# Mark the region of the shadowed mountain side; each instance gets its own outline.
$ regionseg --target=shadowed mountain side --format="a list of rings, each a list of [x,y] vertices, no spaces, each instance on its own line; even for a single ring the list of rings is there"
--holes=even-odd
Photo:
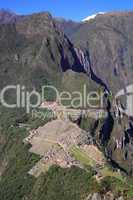
[[[84,53],[88,51],[90,58],[93,71],[110,89],[114,93],[118,92],[118,91],[126,86],[132,82],[133,72],[132,68],[133,64],[133,58],[132,54],[133,50],[133,27],[132,23],[133,17],[133,12],[125,12],[121,13],[117,12],[115,13],[108,13],[101,15],[99,15],[95,18],[89,21],[84,23],[80,23],[75,26],[75,22],[71,26],[68,34],[68,21],[65,27],[65,21],[61,27],[71,40],[74,45],[79,48],[83,50]]]
[[[39,89],[42,85],[49,84],[54,85],[61,90],[62,84],[61,85],[63,74],[66,70],[71,69],[77,72],[85,72],[77,56],[74,48],[72,44],[69,40],[56,26],[53,19],[49,13],[42,13],[23,17],[23,20],[19,21],[14,24],[4,24],[0,25],[0,30],[1,34],[0,39],[0,81],[1,79],[0,87],[2,87],[11,84],[19,84],[27,86],[29,88],[34,88]]]

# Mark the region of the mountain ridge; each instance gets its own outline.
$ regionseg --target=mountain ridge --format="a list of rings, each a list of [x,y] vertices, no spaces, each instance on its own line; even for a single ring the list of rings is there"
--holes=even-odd
[[[95,14],[93,14],[83,19],[82,22],[85,22],[90,20],[95,19],[95,17],[99,16],[97,15],[102,15],[106,13],[104,12],[99,12]]]

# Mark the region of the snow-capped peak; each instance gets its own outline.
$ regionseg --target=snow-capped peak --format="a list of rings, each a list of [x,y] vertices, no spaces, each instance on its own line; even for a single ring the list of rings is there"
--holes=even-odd
[[[85,22],[95,18],[97,15],[101,15],[106,13],[104,12],[101,12],[94,14],[90,16],[89,16],[82,20],[82,22]]]

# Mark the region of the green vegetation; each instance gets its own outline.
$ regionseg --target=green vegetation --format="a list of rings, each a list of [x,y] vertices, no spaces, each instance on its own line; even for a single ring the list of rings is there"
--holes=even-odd
[[[119,180],[124,183],[126,182],[126,178],[123,177],[119,172],[115,172],[111,169],[108,168],[110,167],[106,167],[102,169],[101,172],[102,176],[105,177],[113,177]]]
[[[69,200],[67,199],[75,200],[79,200],[83,199],[88,196],[89,192],[95,192],[99,190],[99,186],[96,181],[92,177],[91,173],[89,173],[79,168],[73,167],[70,169],[62,169],[58,167],[54,166],[52,166],[46,174],[39,177],[35,184],[30,197],[29,199],[32,200],[45,200],[43,199],[50,200],[57,200],[55,199],[62,200]]]
[[[4,113],[1,118],[1,131],[0,135],[2,142],[0,146],[0,166],[6,157],[6,163],[4,167],[4,172],[0,179],[0,200],[51,200],[69,200],[67,199],[76,200],[80,200],[84,199],[91,193],[97,192],[105,194],[107,191],[111,191],[117,196],[123,194],[126,200],[129,198],[133,198],[133,182],[124,182],[116,176],[106,177],[99,183],[95,180],[94,176],[94,172],[90,166],[94,164],[83,151],[76,147],[72,147],[71,150],[72,152],[79,161],[85,165],[87,170],[85,170],[75,167],[70,168],[72,169],[62,169],[56,166],[52,166],[46,174],[42,174],[39,178],[35,178],[27,174],[34,164],[41,159],[33,154],[29,153],[29,147],[24,145],[22,141],[27,134],[27,130],[24,128],[20,128],[16,126],[16,117],[13,117],[5,123],[8,116],[13,116],[13,113]],[[26,116],[21,114],[16,116],[18,121],[18,119],[24,122],[30,124],[30,126],[38,125],[46,123],[45,121],[32,119],[30,116]],[[106,175],[109,176],[111,175],[106,170]],[[6,126],[2,126],[4,122]]]
[[[24,17],[24,21],[17,22],[17,26],[13,24],[0,25],[1,38],[0,45],[0,89],[7,85],[19,84],[25,86],[29,92],[34,88],[41,92],[42,85],[53,85],[57,87],[59,91],[66,90],[70,92],[77,91],[83,93],[83,84],[87,84],[87,91],[95,90],[98,86],[84,74],[70,72],[62,73],[62,69],[71,69],[78,66],[78,58],[75,53],[74,47],[79,47],[85,52],[90,54],[91,62],[94,72],[104,79],[114,93],[121,87],[121,77],[113,74],[114,64],[121,64],[126,66],[129,83],[132,79],[132,69],[127,66],[132,66],[132,45],[129,44],[132,37],[132,33],[131,18],[122,16],[122,21],[118,16],[116,17],[97,18],[89,23],[77,24],[76,29],[69,31],[74,33],[71,36],[72,40],[70,43],[68,38],[55,25],[50,15],[42,13]],[[62,169],[56,166],[52,166],[47,173],[42,175],[36,179],[28,174],[28,172],[40,158],[33,154],[29,153],[29,146],[24,145],[22,141],[27,136],[29,128],[36,128],[44,124],[50,120],[48,116],[44,118],[40,115],[34,118],[26,114],[24,110],[11,110],[0,108],[0,200],[79,200],[83,200],[91,193],[97,192],[104,194],[111,190],[116,197],[123,195],[125,199],[133,199],[133,181],[124,178],[118,173],[114,172],[108,168],[104,168],[101,172],[105,178],[99,183],[95,180],[92,168],[95,164],[84,151],[75,146],[71,148],[71,152],[88,170],[84,170],[76,167],[69,169]],[[88,131],[93,129],[93,122],[89,119],[83,119],[80,127]],[[8,102],[16,102],[16,93],[12,91],[7,94]],[[52,91],[45,91],[46,100],[53,100],[55,96]],[[130,169],[132,160],[128,160],[126,166]],[[117,155],[116,161],[120,160],[120,155],[115,152],[115,156]],[[19,124],[26,124],[27,126],[20,127]],[[123,75],[122,67],[119,75]],[[118,129],[113,133],[118,135]],[[77,99],[76,105],[80,102]],[[123,27],[126,27],[123,33]],[[101,88],[99,88],[99,93],[101,92]],[[99,129],[102,124],[99,123]],[[122,167],[125,165],[122,162]],[[120,133],[123,132],[121,128]]]
[[[80,128],[84,130],[89,131],[91,132],[93,129],[95,121],[94,119],[86,117],[85,117],[83,118],[82,118],[80,126]]]
[[[95,162],[91,159],[89,157],[86,152],[85,152],[77,146],[72,146],[70,150],[70,151],[75,158],[77,160],[81,162],[82,165],[83,163],[83,166],[89,166],[94,167],[95,166]]]
[[[109,176],[110,177],[106,177],[101,181],[100,185],[101,189],[101,193],[104,193],[106,191],[113,191],[113,192],[115,195],[117,197],[121,195],[124,197],[124,200],[129,200],[133,198],[133,180],[127,180],[126,182],[117,178]]]
[[[88,154],[83,150],[76,146],[72,146],[74,147],[71,147],[70,151],[75,158],[76,160],[80,161],[80,162],[83,166],[87,167],[87,166],[95,168],[96,164],[94,160],[91,158],[89,158]],[[126,178],[124,178],[121,174],[121,173],[113,171],[110,167],[106,166],[105,166],[103,167],[101,168],[103,169],[99,169],[99,171],[103,177],[113,177],[119,180],[124,183],[126,183]]]
[[[5,167],[3,175],[1,178],[0,185],[0,199],[7,200],[7,199],[11,200],[13,199],[15,200],[20,199],[30,191],[34,182],[33,178],[28,176],[28,169],[29,171],[33,165],[40,159],[38,156],[31,154],[28,151],[28,147],[23,145],[22,140],[22,135],[24,136],[26,131],[22,131],[18,129],[14,129],[9,133],[8,131],[8,134],[12,134],[5,138],[6,142],[3,146],[1,152],[2,158],[6,157],[7,161],[7,165]]]

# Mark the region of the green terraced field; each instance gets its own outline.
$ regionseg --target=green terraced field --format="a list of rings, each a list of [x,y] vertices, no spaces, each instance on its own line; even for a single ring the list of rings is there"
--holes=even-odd
[[[89,166],[94,167],[95,166],[95,162],[91,159],[89,157],[86,153],[87,152],[85,152],[77,146],[73,146],[70,148],[70,152],[75,158],[77,160],[83,165],[85,166]]]

